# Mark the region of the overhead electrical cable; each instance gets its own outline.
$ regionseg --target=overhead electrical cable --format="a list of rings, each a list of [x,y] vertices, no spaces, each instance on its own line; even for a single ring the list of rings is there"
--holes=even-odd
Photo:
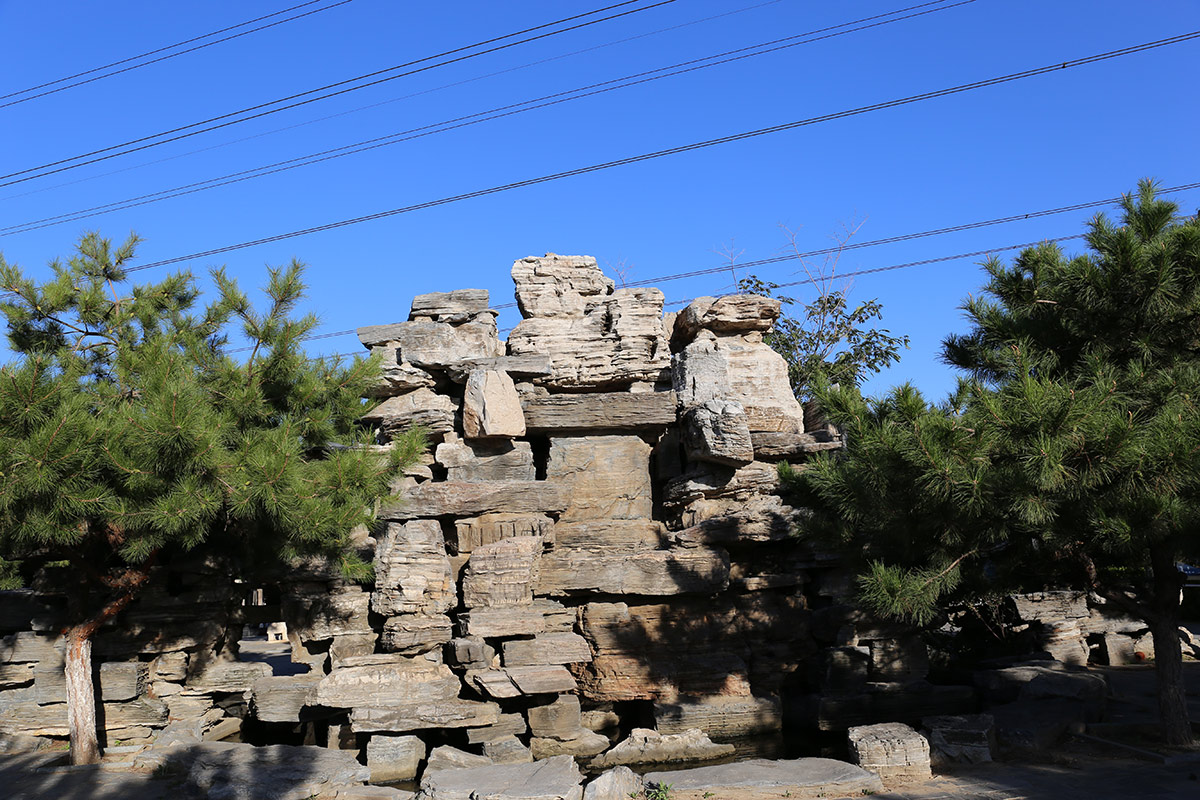
[[[554,173],[378,212],[209,249],[129,268],[129,271],[148,269],[235,251],[263,244],[281,241],[462,201],[592,173],[776,133],[956,94],[1129,55],[1200,38],[1199,30],[1175,36],[1058,63],[946,88],[753,130]]]
[[[766,0],[762,2],[619,39],[468,78],[381,101],[357,107],[208,146],[76,179],[0,197],[0,201],[15,199],[94,180],[245,142],[413,98],[468,84],[637,40],[780,3],[785,0]]]
[[[21,90],[0,96],[0,100],[4,100],[41,89],[47,89],[38,93],[0,104],[0,109],[16,105],[147,66],[283,24],[347,4],[353,0],[340,0],[324,7],[309,10],[298,14],[175,52],[166,54],[140,63],[129,63],[193,43],[316,4],[325,0],[310,0],[301,4],[163,47]],[[103,72],[124,64],[130,65],[108,72]],[[58,85],[78,78],[84,78],[65,85]]]
[[[642,1],[638,0],[626,0],[617,4],[468,45],[334,83],[157,133],[0,176],[0,188],[129,154],[341,95],[463,61],[670,4],[678,0],[657,0],[651,4],[590,20],[468,53],[463,52],[498,42]],[[416,68],[390,75],[385,74],[409,67]],[[374,79],[355,85],[350,85],[370,78]]]
[[[191,194],[420,138],[563,103],[779,51],[801,45],[813,43],[971,4],[977,0],[963,0],[946,6],[944,0],[930,2],[770,41],[723,52],[483,111],[281,161],[136,197],[0,228],[0,237],[26,232]]]

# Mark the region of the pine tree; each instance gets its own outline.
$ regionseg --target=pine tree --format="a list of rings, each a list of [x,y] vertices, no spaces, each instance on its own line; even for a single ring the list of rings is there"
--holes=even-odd
[[[377,376],[376,360],[306,359],[299,342],[317,323],[315,316],[292,316],[303,294],[301,264],[270,270],[267,309],[259,313],[223,270],[212,271],[217,298],[200,310],[196,280],[184,272],[150,285],[130,286],[126,281],[137,238],[117,248],[89,233],[67,263],[52,262],[53,277],[37,283],[0,258],[0,284],[13,359],[0,369],[0,579],[17,586],[44,564],[66,561],[70,566],[66,669],[72,763],[93,763],[99,756],[90,654],[92,637],[102,624],[114,619],[154,577],[154,564],[182,551],[239,548],[245,564],[317,553],[338,560],[347,574],[365,580],[371,569],[349,549],[351,528],[371,521],[374,501],[388,492],[388,480],[424,446],[419,431],[399,441],[385,458],[368,446],[371,435],[356,424],[366,409],[361,398]],[[230,355],[227,333],[238,326],[253,349],[243,361]]]
[[[1024,251],[1011,266],[990,259],[985,294],[963,304],[972,330],[945,340],[944,359],[968,373],[948,402],[933,406],[907,385],[872,403],[853,390],[819,390],[826,412],[843,426],[850,444],[844,455],[817,459],[808,470],[790,472],[787,483],[817,512],[813,528],[864,559],[860,585],[863,601],[879,612],[923,622],[952,594],[1072,584],[1097,592],[1146,622],[1153,632],[1164,738],[1173,745],[1192,741],[1182,680],[1179,609],[1183,577],[1176,564],[1200,555],[1200,221],[1180,218],[1175,204],[1156,198],[1154,184],[1143,180],[1137,193],[1123,198],[1121,225],[1098,215],[1085,236],[1090,252],[1070,259],[1050,243]]]

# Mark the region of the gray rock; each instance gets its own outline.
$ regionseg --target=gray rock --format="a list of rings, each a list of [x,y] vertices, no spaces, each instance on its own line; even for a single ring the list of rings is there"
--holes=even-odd
[[[529,606],[485,608],[474,609],[457,615],[462,635],[486,637],[499,637],[532,635],[545,632],[568,631],[573,628],[575,616],[573,611],[552,600],[536,599]]]
[[[795,528],[804,518],[804,512],[783,504],[781,497],[754,497],[746,501],[728,504],[720,500],[700,500],[688,506],[691,518],[700,517],[682,530],[670,535],[670,540],[685,546],[698,545],[727,545],[753,543],[786,542],[793,539]]]
[[[494,724],[486,727],[468,729],[466,733],[468,744],[484,744],[507,738],[511,736],[523,736],[529,731],[524,715],[517,713],[511,714],[502,714]]]
[[[446,612],[457,604],[457,593],[446,552],[441,526],[436,520],[413,520],[408,522],[387,524],[376,548],[375,561],[376,590],[371,597],[371,607],[377,613],[389,616],[401,614],[423,614],[432,615]]]
[[[491,667],[496,659],[496,650],[482,638],[477,636],[467,636],[452,639],[447,650],[447,660],[453,665],[470,669],[485,669]]]
[[[464,751],[448,745],[443,745],[433,749],[429,754],[425,772],[426,776],[440,771],[451,770],[458,770],[489,766],[493,764],[492,760],[485,756]]]
[[[682,417],[684,425],[684,443],[689,458],[732,466],[740,466],[754,461],[755,455],[747,418],[743,406],[738,401],[713,398],[688,409]]]
[[[42,704],[27,700],[0,706],[0,735],[20,735],[62,737],[68,735],[66,703]],[[167,722],[168,706],[155,698],[140,698],[131,702],[103,703],[103,722],[105,730],[115,731],[125,728],[162,728]]]
[[[536,737],[542,738],[569,739],[576,737],[582,728],[581,721],[581,708],[579,698],[574,695],[561,695],[551,702],[529,708],[527,712],[530,732]]]
[[[693,593],[707,594],[722,591],[729,586],[729,557],[723,550],[701,547],[640,552],[635,559],[625,553],[584,550],[556,550],[544,555],[540,563],[537,594],[557,596],[585,593],[594,593],[660,596]]]
[[[0,663],[12,664],[37,662],[45,666],[61,666],[64,660],[65,644],[63,637],[54,635],[44,635],[36,632],[24,631],[0,638]]]
[[[499,481],[468,483],[448,482],[424,483],[408,488],[396,503],[387,504],[380,510],[379,517],[385,520],[408,520],[426,517],[469,517],[497,512],[512,514],[538,514],[560,512],[571,503],[571,486],[545,481]]]
[[[660,549],[669,539],[662,522],[647,519],[625,520],[613,520],[603,519],[556,523],[548,533],[556,550],[577,549],[615,551],[628,555],[640,551]]]
[[[368,347],[394,342],[399,348],[398,358],[423,369],[440,369],[471,359],[504,356],[504,347],[497,334],[494,318],[488,314],[483,314],[464,324],[452,325],[447,323],[418,321],[359,328],[358,335],[361,342]]]
[[[452,624],[450,618],[444,614],[427,615],[423,614],[404,614],[388,618],[380,636],[380,644],[383,651],[412,655],[428,652],[452,640]]]
[[[505,539],[475,548],[472,552],[463,579],[463,604],[468,608],[491,608],[529,605],[533,599],[533,585],[537,575],[543,547],[543,539],[537,536],[524,536]]]
[[[495,724],[500,716],[500,707],[493,703],[456,699],[449,699],[431,703],[420,703],[383,707],[353,707],[350,714],[351,729],[356,733],[399,732],[445,728],[468,728],[481,727]]]
[[[526,425],[520,400],[511,377],[505,371],[480,369],[471,373],[466,384],[463,403],[463,424],[464,434],[467,439],[513,438],[526,435]]]
[[[593,299],[612,295],[615,283],[603,275],[595,259],[589,256],[562,256],[549,252],[544,257],[527,257],[514,262],[511,273],[515,286],[518,305],[524,317],[577,317],[583,315],[587,304]]]
[[[471,359],[447,365],[445,368],[450,378],[459,383],[465,383],[471,372],[479,369],[490,370],[500,370],[515,378],[533,378],[546,377],[552,374],[550,360],[546,355],[533,353],[519,356],[503,356]]]
[[[520,742],[515,735],[509,734],[483,743],[484,755],[496,764],[529,763],[533,761],[533,756],[529,748]]]
[[[1086,593],[1076,591],[1052,591],[1010,596],[1005,602],[1006,608],[1019,620],[1025,622],[1054,622],[1071,619],[1083,619],[1089,616]]]
[[[996,748],[994,718],[988,714],[972,714],[968,715],[951,715],[926,717],[922,721],[922,728],[930,746],[931,764],[936,765],[985,763],[992,761]]]
[[[135,699],[147,691],[149,680],[149,664],[145,662],[109,662],[101,664],[99,673],[100,697],[106,702],[113,702]]]
[[[16,664],[0,664],[0,690],[13,689],[31,684],[35,677],[35,662]]]
[[[208,666],[198,674],[191,677],[186,684],[190,691],[210,693],[214,692],[237,693],[249,691],[257,679],[272,676],[272,669],[269,664],[258,662],[218,662]]]
[[[886,780],[926,780],[931,777],[929,741],[910,726],[900,723],[882,723],[868,726],[851,727],[847,732],[850,760]]]
[[[513,667],[591,662],[592,654],[587,642],[583,637],[572,632],[541,633],[530,639],[520,639],[503,642],[503,662],[505,667]]]
[[[404,394],[423,388],[432,388],[435,384],[433,377],[427,372],[397,359],[399,348],[394,342],[389,344],[372,348],[372,353],[380,352],[382,361],[381,366],[382,373],[379,382],[368,391],[369,396],[380,399]]]
[[[690,729],[678,734],[662,734],[652,730],[636,728],[630,732],[629,736],[592,762],[592,766],[602,768],[621,765],[683,762],[713,760],[734,754],[736,747],[730,744],[716,744],[699,729]]]
[[[604,431],[647,431],[660,430],[676,421],[676,400],[674,392],[655,392],[645,393],[615,392],[611,393],[560,394],[545,396],[524,396],[521,400],[526,428],[531,433],[593,432]]]
[[[389,786],[371,786],[354,786],[341,789],[335,794],[333,800],[414,800],[416,793],[412,791]]]
[[[671,336],[673,346],[682,346],[691,342],[700,330],[708,330],[719,333],[741,333],[751,331],[769,331],[780,316],[781,300],[755,295],[739,294],[724,296],[720,298],[705,297],[697,298],[677,314]]]
[[[447,469],[446,480],[452,482],[535,481],[535,470],[529,442],[499,442],[495,443],[475,442],[448,442],[437,445],[436,462]]]
[[[258,747],[247,744],[206,742],[178,750],[178,758],[191,761],[186,780],[188,788],[209,800],[306,800],[314,796],[332,793],[365,782],[370,776],[370,770],[356,761],[355,753],[322,748],[281,745]]]
[[[277,676],[260,678],[254,682],[251,693],[255,717],[264,722],[300,722],[303,709],[315,702],[316,687],[323,676],[317,675],[296,675],[294,676]]]
[[[565,740],[535,737],[530,740],[530,750],[534,759],[546,759],[558,756],[567,755],[579,758],[587,758],[604,752],[611,744],[605,736],[580,728],[577,732],[575,737]]]
[[[776,492],[780,484],[777,466],[769,463],[753,462],[739,468],[709,463],[695,465],[688,473],[667,482],[663,489],[663,497],[667,504],[681,506],[706,498],[729,498],[737,500],[746,500]]]
[[[508,669],[494,669],[470,671],[466,675],[470,683],[489,696],[502,699],[521,696],[574,691],[577,687],[575,680],[563,666],[527,666]]]
[[[423,777],[418,797],[424,800],[582,800],[582,776],[573,758],[569,756],[561,756],[527,764],[507,764],[436,772]]]
[[[438,394],[428,388],[419,388],[412,391],[389,397],[360,418],[364,424],[380,427],[386,435],[394,435],[415,426],[422,426],[435,434],[453,432],[459,403],[453,398]]]
[[[498,513],[455,520],[457,550],[459,554],[469,554],[477,547],[517,536],[540,536],[549,541],[552,536],[551,529],[554,523],[548,516],[541,514],[508,514]]]
[[[433,703],[457,698],[461,685],[459,680],[448,667],[419,659],[405,659],[396,656],[394,662],[340,668],[323,677],[317,686],[316,702],[323,706],[335,708],[384,707]]]
[[[328,639],[336,635],[370,634],[372,629],[368,619],[371,595],[358,587],[344,587],[331,591],[326,584],[316,584],[308,591],[293,590],[284,594],[281,605],[283,619],[286,623],[289,637],[299,646],[304,642]]]
[[[840,436],[836,437],[813,433],[775,432],[751,432],[751,438],[755,460],[772,462],[795,459],[808,454],[843,448],[844,441]]]
[[[171,652],[159,655],[151,663],[151,672],[153,680],[160,681],[182,681],[186,679],[189,656],[186,652]]]
[[[489,295],[488,290],[474,289],[462,289],[449,292],[436,292],[418,295],[413,298],[410,315],[410,319],[417,317],[430,317],[440,322],[457,323],[464,322],[483,312],[488,311]]]
[[[648,773],[643,777],[647,785],[670,785],[672,796],[678,800],[703,800],[707,797],[736,797],[740,800],[777,800],[781,797],[806,799],[819,797],[873,794],[884,789],[879,777],[859,767],[836,760],[821,758],[802,758],[793,760],[779,760],[753,759],[734,763],[667,772]]]
[[[608,770],[587,783],[584,789],[583,800],[626,800],[630,798],[642,796],[644,785],[642,777],[625,766],[618,766]]]

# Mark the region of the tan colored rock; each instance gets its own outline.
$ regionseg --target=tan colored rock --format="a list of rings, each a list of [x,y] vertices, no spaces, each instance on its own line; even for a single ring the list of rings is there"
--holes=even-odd
[[[663,490],[664,499],[668,504],[677,505],[689,504],[701,499],[726,498],[745,500],[776,492],[780,484],[778,469],[775,464],[753,462],[739,468],[710,464],[698,465],[686,474],[668,482]]]
[[[458,621],[463,635],[486,637],[500,637],[530,635],[546,632],[569,631],[574,627],[575,612],[552,600],[537,599],[527,606],[484,608],[473,609],[459,614]]]
[[[520,400],[511,377],[505,371],[480,369],[472,372],[467,381],[463,404],[463,418],[464,434],[467,439],[512,438],[526,435],[526,426]]]
[[[670,540],[684,546],[699,545],[725,545],[751,543],[786,542],[794,537],[796,528],[806,516],[804,512],[783,504],[781,497],[771,496],[753,498],[745,502],[701,501],[687,508],[701,518],[688,527],[669,535]]]
[[[511,273],[515,286],[517,302],[523,317],[582,317],[586,305],[591,299],[611,295],[615,286],[614,282],[603,275],[595,259],[589,256],[562,256],[548,252],[544,257],[527,257],[514,262]]]
[[[524,736],[528,731],[528,726],[524,715],[519,713],[502,714],[494,724],[481,728],[473,728],[466,731],[468,744],[479,744],[502,739],[511,736]]]
[[[503,642],[503,660],[505,667],[582,663],[591,662],[592,654],[586,640],[577,634],[569,632],[539,634],[530,639],[520,639]]]
[[[546,541],[553,541],[552,528],[554,524],[550,518],[544,515],[514,514],[502,514],[498,513],[456,520],[457,551],[461,554],[469,553],[480,546],[519,536],[540,536]]]
[[[716,744],[700,729],[690,729],[678,734],[662,734],[654,730],[634,728],[628,737],[591,763],[594,768],[603,768],[633,764],[673,763],[713,760],[734,754],[736,747],[731,744]]]
[[[457,698],[461,685],[460,681],[448,667],[417,659],[396,658],[393,662],[339,668],[324,677],[316,688],[316,702],[325,707],[357,709],[363,707],[385,708],[394,706],[436,703]]]
[[[397,343],[391,342],[372,348],[372,354],[379,352],[382,360],[381,366],[382,374],[379,381],[369,392],[370,397],[383,398],[400,395],[422,388],[433,388],[435,381],[429,373],[397,358],[399,349]]]
[[[255,717],[264,722],[286,722],[299,723],[304,708],[315,703],[316,687],[323,677],[319,675],[295,675],[291,676],[272,676],[260,678],[254,682],[251,693]]]
[[[580,549],[617,551],[627,554],[658,549],[667,541],[668,536],[662,523],[646,519],[628,520],[600,520],[556,523],[550,531],[554,549]]]
[[[607,750],[610,745],[609,740],[605,736],[581,728],[575,738],[563,740],[534,737],[530,742],[530,750],[534,758],[539,760],[552,758],[556,756],[568,755],[578,758],[585,758],[594,756]]]
[[[543,545],[541,537],[526,536],[506,539],[492,544],[482,545],[472,551],[463,580],[463,604],[468,608],[486,608],[529,605],[533,599],[533,587],[536,581]]]
[[[520,356],[503,356],[471,359],[448,365],[445,371],[454,382],[465,383],[471,372],[479,369],[505,371],[510,377],[531,378],[549,377],[552,373],[549,356],[540,354],[528,354]]]
[[[682,416],[684,435],[683,439],[688,456],[693,460],[706,461],[737,467],[752,462],[754,458],[754,450],[746,414],[740,402],[730,400],[710,399],[704,403],[688,409]]]
[[[398,359],[423,369],[443,369],[450,365],[471,359],[504,356],[504,347],[498,336],[494,319],[491,315],[485,314],[466,324],[457,325],[435,322],[409,322],[359,328],[358,337],[366,347],[395,343],[399,350]]]
[[[560,517],[563,521],[606,519],[649,519],[652,511],[652,495],[649,471],[650,446],[637,436],[551,437],[546,481],[569,487],[569,499]]]
[[[571,394],[558,394],[545,396],[525,395],[521,400],[526,427],[531,432],[595,431],[649,431],[660,430],[676,421],[676,400],[673,392],[663,391],[642,393],[622,392]]]
[[[535,470],[529,442],[503,442],[452,442],[438,444],[436,451],[436,462],[447,469],[446,480],[452,482],[528,481],[535,480]]]
[[[363,415],[362,420],[366,425],[378,425],[386,434],[393,435],[418,425],[427,428],[432,434],[446,433],[454,430],[458,403],[454,398],[438,394],[428,388],[420,388],[409,392],[387,398],[374,409]]]
[[[405,520],[442,516],[469,517],[498,512],[510,514],[532,514],[555,513],[564,510],[571,501],[571,489],[567,485],[546,481],[490,481],[486,482],[453,482],[423,483],[406,489],[397,502],[385,505],[379,512],[379,518],[387,520]]]
[[[489,696],[500,699],[511,698],[526,695],[551,694],[573,691],[577,688],[576,682],[568,670],[558,665],[543,665],[472,671],[468,672],[467,678],[470,683]]]
[[[587,550],[555,550],[545,554],[541,561],[536,593],[541,595],[556,596],[583,593],[621,594],[655,596],[689,593],[712,593],[722,591],[729,586],[729,556],[722,550],[696,547],[673,550],[644,551],[631,559],[628,554]]]
[[[757,295],[739,294],[717,298],[707,297],[696,298],[676,316],[671,334],[672,344],[682,346],[691,342],[702,329],[724,334],[758,331],[763,332],[771,330],[781,313],[781,300]]]
[[[145,662],[110,662],[101,664],[99,674],[100,697],[105,702],[115,702],[132,700],[146,693],[149,682],[149,664]]]
[[[452,640],[452,625],[449,617],[444,614],[402,614],[388,619],[384,626],[380,639],[381,648],[387,652],[413,655],[428,652]]]
[[[375,558],[376,591],[372,594],[371,605],[375,612],[383,615],[416,614],[434,615],[448,611],[457,604],[456,590],[446,552],[440,524],[435,520],[413,520],[405,523],[388,523],[377,544]]]
[[[368,619],[371,594],[356,586],[330,590],[326,584],[312,584],[305,586],[296,586],[283,597],[281,604],[283,619],[286,623],[288,635],[296,645],[302,646],[303,642],[327,639],[336,635],[357,634],[370,634],[372,629]]]
[[[467,769],[484,766],[489,766],[493,763],[490,758],[458,749],[448,745],[443,745],[433,749],[429,754],[425,772],[432,774],[441,771]]]
[[[400,732],[445,728],[469,728],[487,726],[496,723],[500,716],[500,707],[493,703],[456,699],[447,699],[430,703],[416,703],[383,707],[356,706],[351,708],[350,715],[351,728],[355,733]]]
[[[910,726],[900,723],[883,723],[872,725],[852,727],[847,732],[850,761],[878,775],[882,780],[928,780],[931,776],[929,741]]]
[[[581,721],[581,708],[579,698],[574,695],[562,695],[549,702],[533,706],[527,710],[529,729],[533,736],[543,738],[568,739],[576,737],[582,728]]]
[[[751,437],[755,459],[761,461],[780,461],[794,459],[813,453],[841,449],[844,445],[844,440],[839,436],[835,437],[821,432],[814,433],[768,432],[752,432]]]
[[[383,734],[371,735],[366,748],[366,760],[372,783],[388,783],[415,779],[419,773],[420,762],[426,757],[426,747],[423,741],[415,736],[395,736]]]
[[[418,317],[429,317],[441,323],[460,324],[473,318],[477,315],[488,311],[489,295],[488,290],[474,289],[460,289],[449,292],[434,292],[415,296],[411,304],[410,319]]]

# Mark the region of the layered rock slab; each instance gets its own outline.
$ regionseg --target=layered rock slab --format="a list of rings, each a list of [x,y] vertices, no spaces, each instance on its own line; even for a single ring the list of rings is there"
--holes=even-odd
[[[525,764],[510,764],[441,771],[426,775],[423,779],[418,797],[424,800],[581,800],[583,791],[581,785],[583,777],[573,758],[565,755]]]
[[[778,800],[782,797],[806,799],[831,796],[867,795],[882,791],[883,785],[878,776],[851,764],[826,758],[802,758],[793,760],[779,760],[753,759],[735,763],[667,772],[652,772],[643,776],[647,785],[671,786],[672,797],[682,800],[705,800],[712,797],[736,797],[740,800]]]

